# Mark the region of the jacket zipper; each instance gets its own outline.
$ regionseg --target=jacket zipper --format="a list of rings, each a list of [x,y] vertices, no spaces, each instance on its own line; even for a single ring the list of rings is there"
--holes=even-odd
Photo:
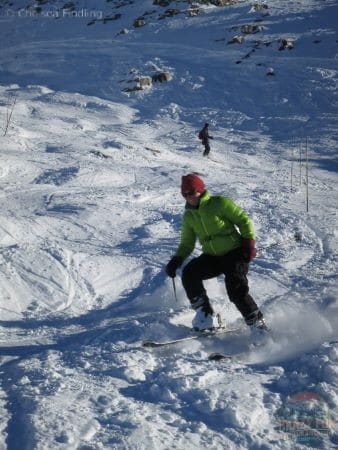
[[[200,214],[201,223],[207,236],[209,236],[206,225],[205,224],[201,215]],[[212,250],[215,255],[217,254],[210,238],[209,243],[210,241],[210,246]]]

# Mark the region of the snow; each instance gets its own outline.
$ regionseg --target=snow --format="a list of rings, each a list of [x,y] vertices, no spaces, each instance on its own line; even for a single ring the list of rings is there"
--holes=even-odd
[[[166,9],[149,1],[75,1],[72,15],[61,2],[38,2],[42,12],[27,7],[29,1],[0,2],[1,45],[0,64],[0,264],[0,372],[0,449],[180,449],[293,449],[338,447],[338,421],[337,154],[338,119],[337,114],[337,2],[316,0],[263,2],[269,7],[256,12],[249,0],[230,6],[199,5],[200,15],[189,17],[187,2],[172,2],[181,14],[159,20]],[[172,340],[187,334],[193,316],[178,276],[175,280],[176,292],[162,269],[177,247],[184,204],[179,188],[181,175],[194,171],[201,173],[210,192],[229,196],[252,216],[257,232],[258,255],[249,269],[250,289],[272,329],[272,336],[255,346],[238,312],[227,299],[222,278],[205,282],[214,306],[229,328],[241,327],[240,333],[207,338],[158,349],[142,348],[142,340]],[[172,73],[172,81],[154,83],[144,91],[122,92],[132,78],[154,75],[162,70]],[[207,120],[212,136],[210,157],[204,159],[197,132]],[[258,33],[244,35],[244,43],[227,43],[247,24],[259,25]],[[208,355],[218,350],[235,356],[233,360],[209,361]],[[280,38],[293,40],[293,49],[278,50]],[[133,21],[145,13],[146,26],[133,29]],[[308,212],[306,206],[306,148],[308,152]],[[117,14],[121,18],[105,22],[100,19]]]

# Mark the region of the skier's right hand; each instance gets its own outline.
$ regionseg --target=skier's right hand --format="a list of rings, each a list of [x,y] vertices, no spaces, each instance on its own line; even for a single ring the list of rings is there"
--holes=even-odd
[[[245,262],[248,263],[257,256],[257,251],[255,247],[255,240],[246,238],[242,238],[242,254]]]
[[[181,257],[175,256],[173,257],[172,257],[166,266],[165,269],[167,275],[172,278],[175,278],[176,274],[176,270],[180,267],[183,261]]]

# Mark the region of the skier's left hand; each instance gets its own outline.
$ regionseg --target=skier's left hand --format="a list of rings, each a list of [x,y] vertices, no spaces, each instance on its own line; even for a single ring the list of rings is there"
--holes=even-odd
[[[257,251],[255,247],[255,241],[254,239],[244,238],[242,240],[242,252],[245,262],[249,263],[250,261],[256,257],[257,253]]]

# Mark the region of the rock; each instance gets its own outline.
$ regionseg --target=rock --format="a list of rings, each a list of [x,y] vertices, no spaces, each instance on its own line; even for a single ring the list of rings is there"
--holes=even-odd
[[[153,5],[157,5],[159,6],[166,7],[170,5],[171,1],[169,0],[154,0],[153,3]]]
[[[242,26],[241,27],[240,29],[243,34],[254,34],[260,31],[261,29],[260,27],[256,25],[247,24]]]
[[[278,42],[279,42],[279,51],[281,51],[287,48],[289,50],[294,48],[294,44],[292,40],[290,39],[281,38]]]
[[[124,35],[129,33],[129,30],[126,28],[124,28],[118,32],[117,35]]]
[[[200,14],[200,12],[201,12],[199,8],[190,8],[192,9],[188,9],[187,13],[189,17],[194,17]]]
[[[216,6],[228,6],[233,5],[238,3],[238,0],[210,0],[210,3]]]
[[[167,9],[164,13],[160,18],[161,19],[168,17],[172,17],[181,13],[180,12],[178,9]]]
[[[135,80],[138,84],[142,90],[146,88],[151,87],[152,83],[152,80],[150,76],[141,76]]]
[[[74,11],[75,9],[75,4],[73,2],[69,2],[65,4],[64,3],[63,10],[71,11]]]
[[[161,82],[159,83],[167,82],[171,80],[172,80],[172,74],[169,72],[161,72],[152,76],[152,82]]]
[[[120,19],[122,15],[122,14],[117,13],[119,14],[115,14],[111,16],[107,16],[102,19],[103,23],[106,24],[108,22]]]
[[[239,36],[238,35],[234,36],[229,42],[228,40],[228,44],[232,44],[237,43],[242,44],[244,42],[244,38],[243,36]]]
[[[147,76],[141,76],[128,81],[128,83],[131,85],[122,90],[125,92],[133,92],[137,91],[144,90],[151,87],[152,85],[152,81],[151,77]]]
[[[252,11],[258,12],[263,11],[263,12],[267,10],[268,9],[268,5],[267,4],[263,4],[255,3],[252,7]]]
[[[144,18],[138,18],[134,21],[133,25],[136,29],[137,28],[145,26],[146,22],[145,22]]]

